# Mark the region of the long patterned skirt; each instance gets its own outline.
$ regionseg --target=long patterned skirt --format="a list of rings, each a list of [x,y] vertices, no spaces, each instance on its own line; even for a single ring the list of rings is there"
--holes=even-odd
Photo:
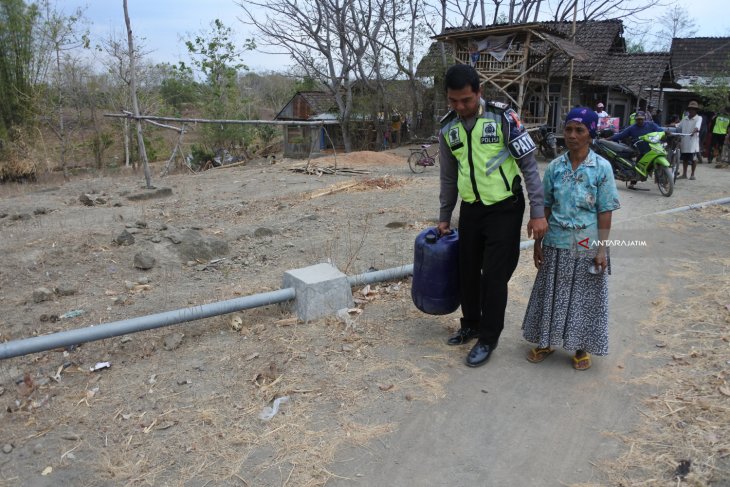
[[[582,252],[543,246],[544,259],[536,277],[522,326],[524,339],[542,348],[561,347],[569,351],[582,350],[599,356],[608,354],[608,276],[610,264],[606,271],[600,274],[593,274],[589,272],[595,253]]]

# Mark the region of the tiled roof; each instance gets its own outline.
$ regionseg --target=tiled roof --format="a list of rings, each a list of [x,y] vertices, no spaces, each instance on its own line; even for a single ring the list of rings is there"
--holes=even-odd
[[[670,64],[670,53],[614,53],[603,57],[603,64],[599,70],[595,71],[588,77],[583,79],[597,85],[612,86],[622,86],[637,94],[643,89],[650,87],[659,87],[663,80],[666,84],[671,81]]]
[[[623,25],[621,20],[617,19],[610,20],[577,22],[576,28],[575,42],[590,52],[590,58],[584,61],[575,61],[574,66],[574,76],[578,78],[590,78],[605,71],[606,56],[612,53],[625,53],[625,42],[622,36],[623,32]],[[545,22],[551,29],[562,33],[569,37],[572,31],[572,22]],[[554,57],[553,67],[567,66],[569,59],[562,54]]]
[[[317,117],[319,115],[330,113],[338,113],[337,105],[334,96],[328,93],[320,91],[302,91],[296,93],[292,98],[279,112],[274,118],[276,120],[304,120]]]
[[[302,96],[309,104],[314,114],[328,113],[333,112],[338,112],[337,104],[333,95],[322,91],[310,91],[306,92],[299,92],[298,94]]]
[[[673,69],[677,78],[684,78],[700,76],[707,77],[728,73],[730,69],[730,37],[699,37],[695,38],[673,38],[671,46],[671,60]]]
[[[595,72],[599,72],[604,65],[604,59],[607,54],[614,52],[625,52],[625,42],[622,36],[623,30],[623,23],[620,19],[593,20],[576,23],[576,43],[590,52],[589,60],[583,61],[575,61],[574,66],[574,75],[580,77],[587,77]],[[484,28],[450,28],[436,38],[473,36],[479,38],[483,36],[508,33],[509,28],[523,30],[529,28],[533,28],[567,38],[571,38],[572,28],[572,22],[539,22],[530,24],[502,25],[497,25]],[[436,71],[442,69],[438,42],[434,42],[430,47],[428,52],[419,62],[417,72],[419,76],[433,76]],[[567,66],[569,60],[567,56],[560,54],[553,59],[553,66],[560,69]],[[447,64],[451,64],[452,60],[447,57]]]

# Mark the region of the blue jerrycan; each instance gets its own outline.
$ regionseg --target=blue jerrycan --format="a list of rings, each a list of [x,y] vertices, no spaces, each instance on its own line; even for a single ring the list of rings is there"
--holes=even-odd
[[[412,300],[417,308],[426,314],[439,315],[453,313],[460,305],[459,292],[458,251],[458,232],[454,229],[450,234],[439,237],[437,228],[432,227],[420,232],[415,241],[414,256],[413,279],[411,291]]]

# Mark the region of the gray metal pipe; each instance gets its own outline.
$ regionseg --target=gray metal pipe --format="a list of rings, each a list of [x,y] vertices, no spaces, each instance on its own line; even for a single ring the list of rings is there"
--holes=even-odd
[[[662,211],[658,212],[654,214],[670,214],[689,210],[694,209],[700,209],[712,205],[721,205],[730,203],[730,197],[726,197],[724,198],[718,199],[690,205],[680,207]]]
[[[0,360],[32,353],[54,349],[127,334],[196,320],[262,306],[288,301],[295,298],[295,288],[285,288],[280,290],[186,308],[103,324],[24,339],[12,341],[0,344]]]
[[[412,275],[413,271],[413,264],[410,264],[399,267],[365,273],[352,276],[348,276],[348,279],[350,286],[355,286],[369,284],[376,282],[380,282],[389,280],[398,279]]]
[[[192,307],[165,312],[109,323],[8,342],[0,344],[0,360],[28,354],[127,334],[191,321],[291,300],[295,298],[295,290],[291,287],[280,290]],[[413,274],[413,263],[399,267],[348,276],[350,287],[403,278]],[[710,205],[730,204],[730,197],[713,200],[654,213],[651,215],[668,214],[700,208]],[[534,240],[520,242],[520,249],[525,250],[534,246]]]

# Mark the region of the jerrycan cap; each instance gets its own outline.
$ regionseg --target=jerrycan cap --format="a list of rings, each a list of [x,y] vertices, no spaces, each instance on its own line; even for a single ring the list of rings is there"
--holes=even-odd
[[[425,240],[427,243],[432,244],[436,243],[438,239],[436,235],[430,233],[426,235]]]

